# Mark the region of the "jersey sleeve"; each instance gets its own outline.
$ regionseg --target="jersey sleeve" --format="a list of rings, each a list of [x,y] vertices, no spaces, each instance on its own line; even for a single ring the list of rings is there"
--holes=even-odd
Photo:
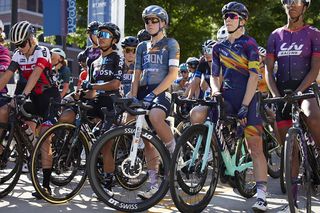
[[[267,46],[267,52],[266,57],[272,58],[276,58],[276,44],[275,46],[276,42],[275,44],[276,41],[275,36],[275,32],[274,32],[272,33],[271,33],[268,39]]]
[[[253,38],[248,39],[247,48],[248,66],[249,72],[252,72],[258,74],[259,72],[260,66],[259,59],[259,55],[258,46],[256,42]]]
[[[10,64],[11,60],[11,59],[10,55],[9,50],[2,46],[0,46],[0,72],[5,72]]]
[[[124,58],[119,56],[118,57],[116,61],[115,59],[116,64],[114,72],[114,79],[121,81],[122,81],[124,66]]]
[[[134,69],[137,70],[141,70],[142,72],[143,67],[142,69],[143,52],[144,46],[146,42],[141,42],[137,47],[136,54],[135,65]]]
[[[18,70],[19,66],[18,59],[19,61],[18,57],[19,59],[19,53],[20,55],[19,51],[16,51],[12,57],[12,59],[9,66],[8,65],[8,70],[14,72],[17,70]]]
[[[198,66],[195,72],[194,78],[195,77],[200,78],[201,80],[201,76],[206,73],[205,61],[202,61]]]
[[[311,39],[312,43],[312,56],[319,57],[320,57],[320,31],[316,28],[312,27],[311,30],[312,28],[312,35],[313,35]]]
[[[63,72],[63,76],[62,77],[63,83],[70,83],[71,77],[71,72],[69,68],[70,67],[65,67]]]
[[[213,78],[214,77],[219,77],[220,75],[220,65],[221,67],[219,52],[219,45],[218,43],[213,46],[212,59],[212,65],[211,70]]]
[[[41,47],[42,49],[41,51],[37,51],[36,54],[37,54],[36,57],[36,61],[35,66],[40,67],[43,71],[46,67],[50,67],[51,61],[51,56],[48,48],[46,47]]]
[[[171,66],[175,67],[179,67],[180,53],[180,48],[178,42],[174,39],[170,38],[172,39],[169,39],[168,45],[169,55],[169,67]]]

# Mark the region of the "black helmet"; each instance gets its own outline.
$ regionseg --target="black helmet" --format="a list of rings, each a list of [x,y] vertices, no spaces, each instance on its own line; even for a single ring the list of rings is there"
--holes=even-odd
[[[31,34],[34,34],[34,29],[32,25],[27,21],[22,21],[17,23],[11,28],[10,33],[10,38],[12,43],[16,45],[18,45],[22,43],[28,39],[29,39]]]
[[[99,25],[101,25],[101,22],[95,21],[93,21],[89,23],[87,27],[87,32],[94,32],[92,31],[98,30]]]
[[[157,5],[151,5],[147,7],[143,10],[142,17],[143,21],[146,17],[151,16],[155,16],[162,20],[163,21],[168,25],[169,19],[167,12],[161,7]]]
[[[82,63],[86,63],[87,57],[85,53],[85,51],[81,51],[78,55],[77,57],[77,61],[80,63],[81,62]]]
[[[199,63],[199,59],[195,57],[189,57],[186,62],[191,68],[196,69]]]
[[[144,29],[141,30],[137,33],[137,37],[139,41],[139,42],[146,41],[147,41],[151,39],[151,35]]]
[[[126,37],[122,39],[121,44],[122,48],[127,47],[137,47],[137,46],[139,42],[137,38],[133,36],[126,36]]]
[[[245,5],[241,3],[234,1],[233,2],[229,2],[229,3],[223,6],[222,11],[222,15],[223,15],[229,12],[235,12],[240,15],[243,19],[248,19],[249,15],[249,12]]]
[[[110,22],[107,22],[100,24],[98,28],[99,32],[100,31],[103,29],[105,29],[111,32],[113,36],[114,39],[116,39],[116,43],[118,43],[120,39],[121,35],[119,27],[117,25]]]
[[[310,7],[311,1],[312,0],[303,0],[303,3],[308,7],[306,8]],[[289,3],[293,1],[290,1],[290,2],[287,0],[281,0],[281,2],[284,6],[284,4],[288,4]]]

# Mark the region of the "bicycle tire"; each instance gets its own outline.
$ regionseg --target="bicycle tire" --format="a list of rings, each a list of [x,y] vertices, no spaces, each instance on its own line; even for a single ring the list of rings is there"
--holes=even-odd
[[[247,183],[246,178],[247,172],[251,170],[248,169],[251,169],[253,174],[253,168],[247,168],[241,172],[237,171],[235,173],[235,181],[238,190],[241,195],[246,198],[250,198],[254,196],[256,193],[256,186],[255,181],[251,183]],[[243,163],[247,163],[251,161],[252,161],[251,157],[248,151],[244,142],[244,138],[242,138],[242,139],[238,141],[236,149],[236,166],[241,166],[238,164]]]
[[[100,151],[106,143],[113,143],[118,137],[122,137],[124,135],[130,135],[131,137],[135,134],[136,126],[125,126],[123,127],[118,127],[107,132],[109,133],[99,138],[97,142],[93,146],[90,153],[88,161],[88,175],[90,184],[93,190],[101,201],[102,201],[110,207],[120,211],[128,212],[132,212],[143,211],[148,209],[152,207],[160,201],[166,194],[169,188],[169,182],[168,177],[170,161],[169,158],[169,154],[163,143],[152,133],[143,129],[142,130],[141,137],[144,141],[148,141],[157,151],[162,161],[163,173],[161,177],[162,181],[159,185],[159,189],[148,199],[144,200],[137,198],[138,192],[133,191],[129,191],[121,187],[115,186],[112,188],[119,191],[113,195],[109,195],[104,189],[100,181],[99,173],[97,171],[97,163],[100,155]],[[136,199],[132,201],[128,201],[129,198]],[[120,192],[126,193],[125,195],[121,195]],[[126,199],[124,202],[121,198]],[[139,190],[143,190],[141,187]],[[135,201],[141,201],[139,202],[133,202]],[[136,195],[131,195],[136,193]]]
[[[24,156],[21,145],[19,142],[14,143],[16,144],[11,147],[7,147],[6,153],[2,153],[6,155],[6,159],[3,159],[4,155],[1,155],[0,158],[1,163],[0,168],[0,173],[2,173],[1,171],[7,169],[9,165],[8,166],[8,162],[13,162],[14,160],[15,164],[14,167],[9,171],[7,175],[3,176],[1,174],[0,183],[0,198],[3,198],[13,190],[19,180],[20,176],[22,172],[22,168],[23,164]],[[20,140],[15,138],[19,137],[18,136],[17,134],[9,134],[8,140],[6,144],[11,144],[14,137],[16,141]],[[5,137],[8,132],[3,130],[1,138],[1,144],[4,145],[4,141]],[[6,162],[2,162],[2,160],[8,161]],[[4,146],[4,151],[6,147],[7,146]],[[11,160],[8,158],[12,158]]]
[[[284,146],[282,146],[281,153],[281,157],[280,172],[280,187],[283,194],[287,193],[286,192],[286,185],[284,173],[285,172],[284,167]]]
[[[184,132],[177,142],[175,151],[172,157],[172,162],[170,169],[170,190],[172,198],[177,208],[182,212],[200,212],[207,207],[213,196],[216,188],[219,177],[220,167],[220,156],[218,147],[213,134],[213,140],[210,146],[211,151],[212,155],[212,160],[208,164],[204,175],[201,176],[201,173],[199,171],[201,164],[198,164],[199,169],[197,169],[195,165],[191,171],[183,171],[183,168],[178,168],[182,165],[179,165],[180,161],[180,157],[186,157],[187,149],[192,140],[199,135],[203,135],[203,142],[205,145],[206,136],[208,129],[205,125],[199,124],[198,125],[194,125],[185,130]],[[186,174],[193,176],[195,173],[200,178],[199,182],[195,185],[189,184],[185,183],[182,177],[182,173]],[[212,177],[211,181],[208,181],[208,190],[203,193],[199,193],[203,188],[208,176],[211,176],[208,171],[209,165],[212,168]],[[197,203],[190,203],[192,198],[197,195],[201,196],[201,200]],[[183,200],[187,196],[191,196],[190,200]],[[201,163],[201,160],[197,161]],[[182,150],[184,152],[181,154]],[[185,169],[187,166],[185,164]],[[195,172],[190,172],[193,170]]]
[[[32,155],[31,168],[31,176],[32,182],[37,192],[47,201],[54,204],[61,204],[67,202],[77,195],[82,188],[85,182],[87,176],[87,172],[85,168],[86,161],[88,156],[90,145],[85,133],[81,130],[78,137],[78,141],[80,141],[73,151],[69,151],[68,147],[64,147],[66,153],[70,152],[71,156],[70,166],[67,165],[57,173],[59,167],[65,163],[64,158],[56,158],[53,156],[53,165],[52,169],[51,178],[57,178],[62,174],[67,174],[66,178],[61,181],[60,184],[50,182],[51,189],[59,188],[59,190],[51,190],[56,193],[51,194],[47,194],[43,188],[40,183],[41,175],[43,173],[40,173],[41,151],[42,144],[46,141],[48,137],[54,138],[55,136],[59,136],[51,142],[51,144],[61,142],[66,135],[59,135],[59,133],[63,132],[66,134],[73,134],[73,131],[77,128],[73,124],[61,123],[53,126],[48,129],[41,137],[35,147],[34,151]],[[53,155],[59,152],[59,150],[55,150],[56,145],[51,145],[52,149]],[[82,165],[78,165],[81,160]],[[81,169],[81,166],[84,168],[85,169]],[[64,173],[60,173],[61,170]],[[54,177],[56,174],[58,177]],[[62,152],[60,149],[60,154]],[[86,156],[81,156],[83,154]],[[80,178],[75,178],[76,176]],[[70,174],[70,170],[72,170]],[[66,190],[62,189],[65,188]]]
[[[300,147],[301,134],[298,129],[290,128],[287,133],[285,145],[284,159],[285,165],[284,163],[285,173],[286,187],[288,204],[290,209],[290,212],[294,212],[296,203],[294,201],[294,195],[291,189],[293,184],[291,175],[293,171],[292,170],[292,162],[294,151],[301,152]],[[311,181],[310,170],[308,162],[305,162],[305,164],[301,166],[302,170],[302,175],[298,175],[298,179],[297,187],[304,186],[304,191],[306,194],[306,205],[304,205],[300,198],[303,196],[297,195],[297,202],[299,202],[299,210],[306,211],[307,213],[311,213]],[[301,158],[302,154],[298,152],[299,160],[299,164],[301,164]],[[297,193],[303,193],[300,187]],[[306,155],[306,159],[308,158]],[[299,171],[300,174],[300,168]]]

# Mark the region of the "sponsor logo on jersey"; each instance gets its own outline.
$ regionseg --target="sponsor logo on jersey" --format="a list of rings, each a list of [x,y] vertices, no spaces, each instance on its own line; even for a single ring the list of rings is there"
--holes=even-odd
[[[148,55],[144,55],[144,60],[143,58],[144,64],[150,63],[155,64],[163,64],[163,57],[162,55],[154,54],[146,54]]]
[[[295,42],[291,44],[283,43],[280,47],[280,51],[278,53],[278,57],[285,56],[289,56],[300,55],[302,53],[302,49],[304,45],[303,44],[299,45]]]

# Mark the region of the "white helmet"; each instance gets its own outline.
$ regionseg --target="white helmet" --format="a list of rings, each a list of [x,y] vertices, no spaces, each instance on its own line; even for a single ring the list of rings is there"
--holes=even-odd
[[[218,30],[217,35],[217,37],[216,35],[218,42],[219,42],[226,39],[228,37],[228,33],[227,29],[225,25],[224,25]]]
[[[32,25],[27,21],[22,21],[17,23],[11,28],[10,32],[10,36],[11,42],[15,44],[16,45],[18,45],[22,43],[31,37],[29,36],[34,33]]]
[[[1,19],[0,22],[0,28],[3,32],[4,30],[4,25]]]
[[[66,59],[66,55],[64,51],[62,49],[58,48],[54,48],[50,50],[50,52],[55,53],[56,53],[61,56],[65,59]]]
[[[265,58],[266,54],[266,49],[264,47],[260,46],[258,46],[259,55],[264,56]]]

